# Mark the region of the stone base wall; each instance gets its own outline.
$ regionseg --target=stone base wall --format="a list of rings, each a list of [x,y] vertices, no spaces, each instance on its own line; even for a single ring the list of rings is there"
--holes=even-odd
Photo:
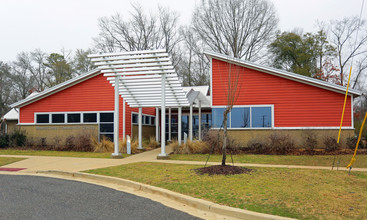
[[[72,136],[76,136],[84,134],[94,136],[98,141],[98,125],[94,124],[92,125],[88,125],[82,124],[84,125],[19,125],[20,129],[26,131],[27,138],[31,138],[35,141],[39,141],[41,138],[45,138],[46,144],[49,145],[53,145],[56,140],[61,140],[63,143],[67,137]]]
[[[297,148],[303,148],[306,138],[310,133],[315,134],[317,139],[319,148],[325,148],[324,141],[326,137],[334,137],[336,140],[338,136],[338,129],[278,129],[268,129],[264,130],[255,129],[244,130],[228,130],[229,136],[235,139],[241,143],[246,148],[248,141],[252,140],[256,140],[265,141],[269,140],[269,136],[272,134],[287,135],[294,141]],[[354,136],[354,129],[342,129],[341,135],[341,139],[340,143],[342,147],[346,147],[346,139],[350,137]]]

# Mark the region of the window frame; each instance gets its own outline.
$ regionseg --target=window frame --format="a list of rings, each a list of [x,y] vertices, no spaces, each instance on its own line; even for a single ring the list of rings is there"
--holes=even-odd
[[[261,105],[234,105],[233,108],[249,108],[250,114],[249,113],[250,121],[250,127],[236,128],[232,128],[231,122],[232,110],[229,114],[228,119],[229,117],[229,122],[227,126],[227,129],[236,130],[257,130],[272,129],[276,128],[274,126],[274,104],[265,104]],[[271,118],[270,123],[271,121],[271,126],[269,127],[252,127],[252,107],[269,107],[271,108],[270,112],[271,114]],[[212,106],[212,110],[216,108],[226,108],[226,106]],[[212,126],[214,125],[213,120],[213,111],[212,114]],[[221,129],[218,127],[210,127],[213,129]]]
[[[155,125],[156,119],[155,121],[156,116],[155,115],[143,114],[142,115],[142,125],[147,126],[155,126]],[[139,119],[139,114],[136,112],[131,112],[131,125],[138,125]],[[133,122],[133,115],[136,115],[137,117],[137,122]],[[145,121],[148,116],[149,118],[149,123],[144,123],[147,121]]]

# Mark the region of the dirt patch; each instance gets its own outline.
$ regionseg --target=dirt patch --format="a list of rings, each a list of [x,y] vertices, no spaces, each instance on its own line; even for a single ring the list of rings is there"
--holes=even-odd
[[[248,173],[253,172],[253,169],[246,168],[242,167],[226,165],[225,166],[219,165],[214,165],[216,166],[211,166],[195,169],[194,168],[195,172],[201,175],[205,174],[212,175],[231,175]]]

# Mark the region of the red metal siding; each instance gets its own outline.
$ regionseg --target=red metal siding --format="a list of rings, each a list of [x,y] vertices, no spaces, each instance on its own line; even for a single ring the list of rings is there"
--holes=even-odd
[[[339,93],[298,82],[280,77],[254,70],[229,64],[220,60],[212,59],[212,92],[213,106],[223,106],[227,104],[226,97],[226,86],[228,83],[228,77],[229,67],[234,72],[239,72],[238,89],[239,93],[235,105],[255,105],[274,104],[274,127],[338,127],[339,125],[344,99],[344,94]],[[344,119],[343,126],[351,126],[351,97],[348,96]]]
[[[96,76],[80,83],[44,98],[40,100],[20,108],[20,123],[34,123],[34,112],[70,112],[93,111],[114,111],[114,89],[103,74],[100,74]],[[138,108],[131,108],[126,104],[126,135],[131,135],[131,112],[138,112]],[[120,97],[120,113],[119,117],[120,127],[120,136],[122,136],[122,107],[123,99]],[[155,108],[143,108],[143,113],[153,115],[155,115]]]

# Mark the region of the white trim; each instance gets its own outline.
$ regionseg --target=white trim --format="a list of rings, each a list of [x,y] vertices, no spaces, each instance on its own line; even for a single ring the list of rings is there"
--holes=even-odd
[[[346,90],[346,87],[341,86],[327,82],[319,80],[309,77],[273,68],[264,66],[247,61],[225,55],[219,53],[211,52],[204,52],[204,54],[210,58],[213,58],[237,65],[256,70],[273,75],[289,79],[295,81],[310,85],[328,90],[340,93],[345,94]],[[358,96],[363,95],[362,91],[357,90],[353,89],[349,89],[349,93]]]
[[[226,128],[229,130],[312,130],[310,129],[319,130],[328,130],[326,129],[334,130],[334,129],[338,130],[340,128],[338,127],[272,127],[274,128],[270,127],[250,128],[251,127],[247,128]],[[342,129],[346,130],[353,129],[354,131],[354,128],[352,127],[342,127]],[[214,130],[218,130],[221,128],[209,128]]]
[[[34,122],[32,123],[17,123],[20,125],[28,124],[45,125],[54,125],[73,124],[96,124],[100,123],[99,116],[100,118],[99,113],[114,113],[113,109],[109,111],[85,111],[61,112],[34,112]],[[64,123],[51,123],[51,117],[49,117],[49,123],[36,123],[36,115],[39,114],[47,114],[50,116],[53,114],[65,114],[65,118]],[[81,115],[81,122],[79,123],[67,123],[67,114],[77,114],[80,113]],[[97,115],[97,122],[82,122],[84,121],[84,117],[83,114],[85,113],[96,113]]]
[[[142,113],[142,117],[144,118],[144,120],[142,120],[142,125],[147,126],[155,126],[155,124],[152,124],[152,120],[150,120],[150,124],[146,124],[145,121],[145,117],[144,116],[149,116],[155,118],[157,117],[155,115],[151,115]],[[139,113],[135,112],[131,112],[131,125],[138,125],[138,123],[133,123],[133,114],[137,115],[138,119],[139,117]],[[156,124],[156,119],[155,122]]]
[[[209,73],[210,79],[210,105],[213,105],[213,86],[212,77],[213,79],[212,74],[212,69],[213,71],[212,64],[213,66],[212,61],[212,57],[209,57],[210,63],[210,75]]]

